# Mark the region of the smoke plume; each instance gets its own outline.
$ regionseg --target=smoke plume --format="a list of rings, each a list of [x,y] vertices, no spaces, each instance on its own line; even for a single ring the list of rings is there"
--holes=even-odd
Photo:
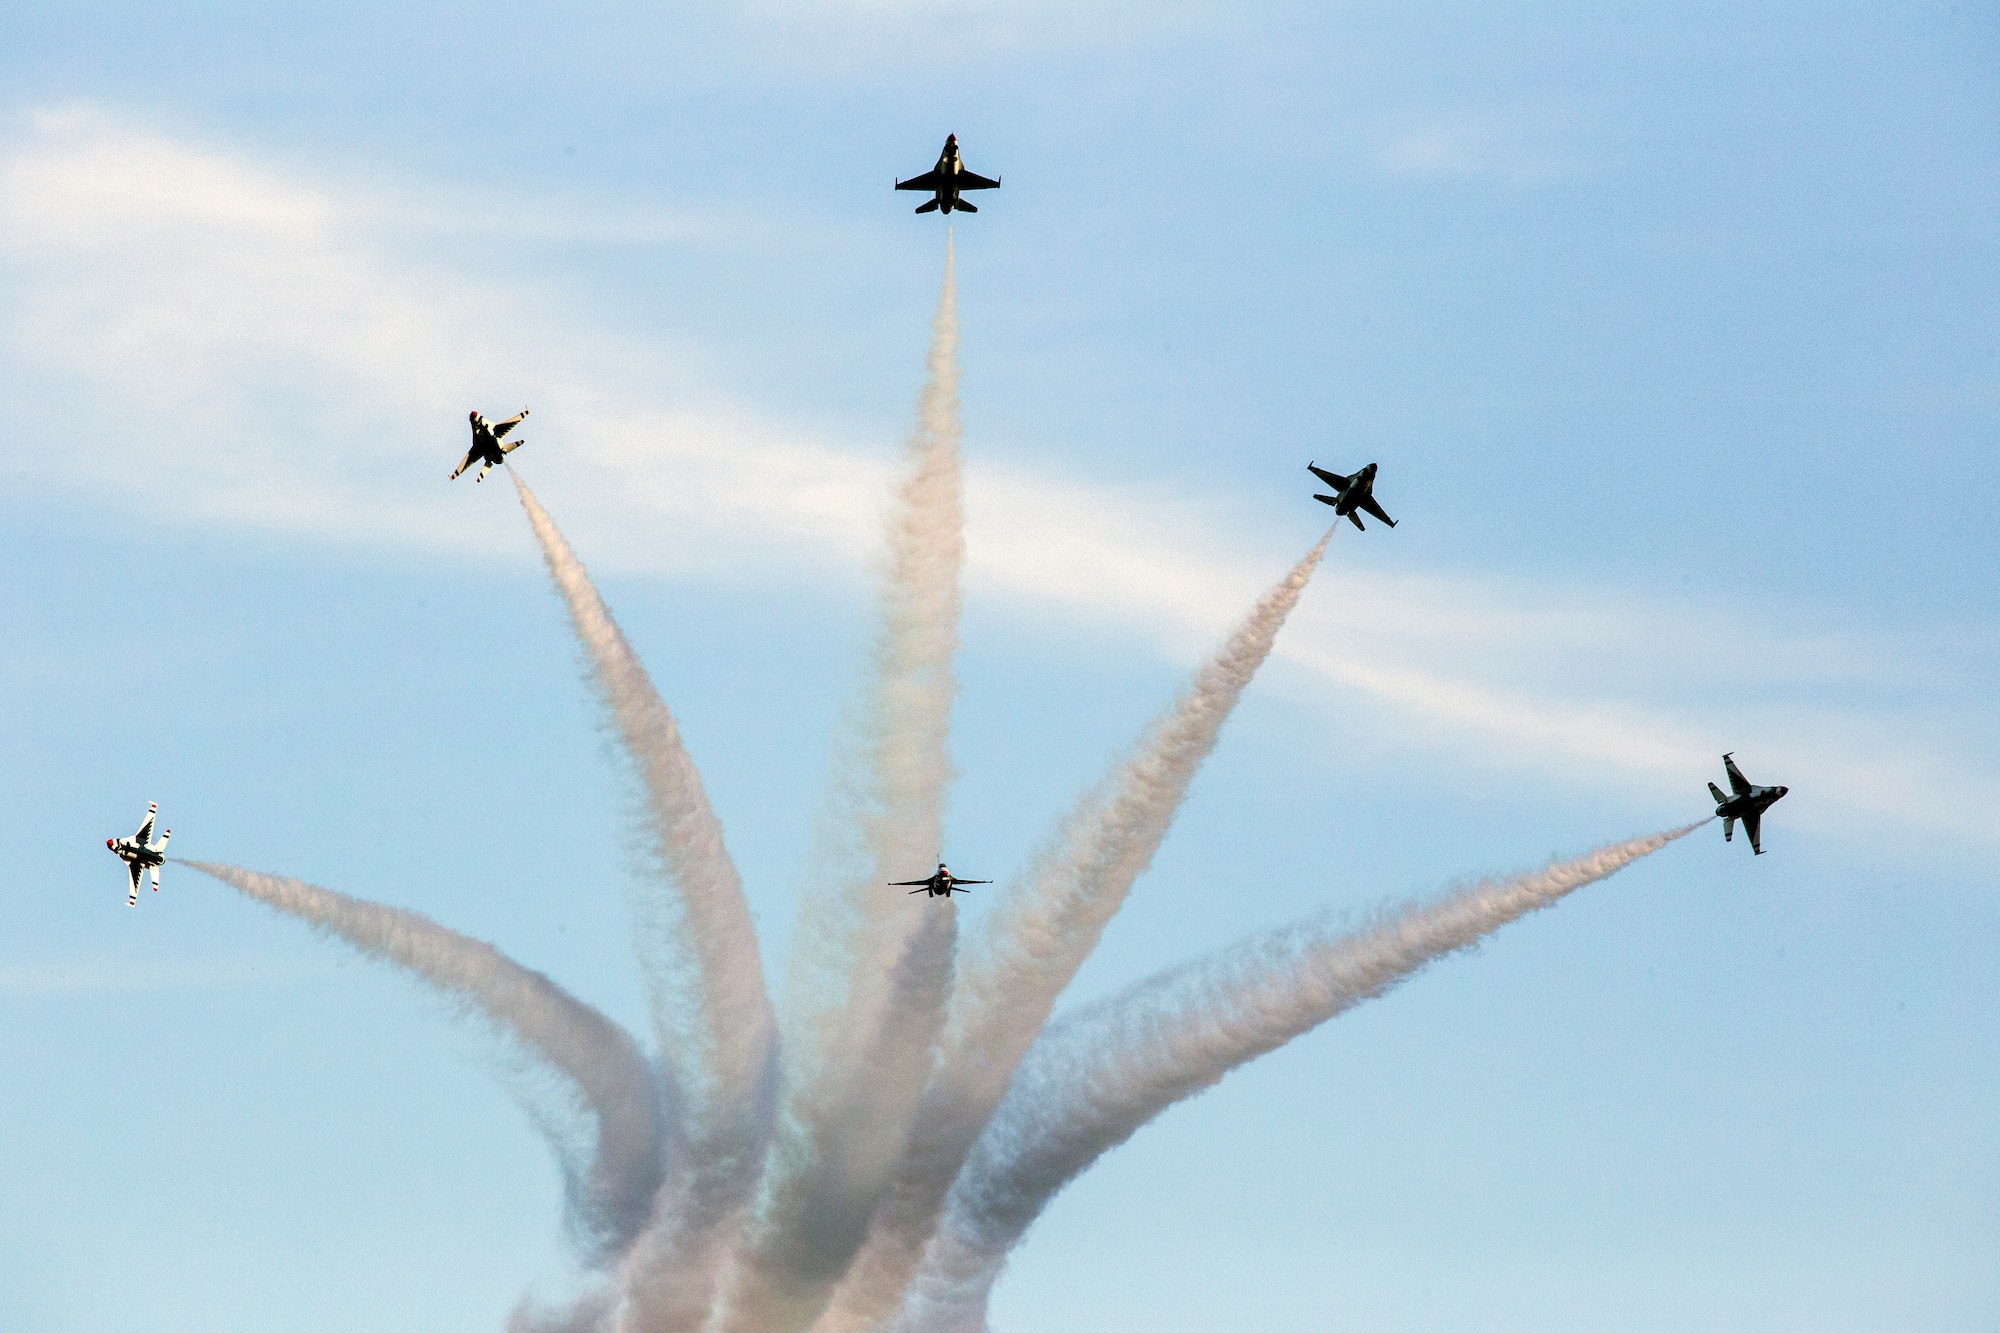
[[[570,1229],[591,1255],[602,1258],[620,1251],[645,1227],[660,1180],[667,1132],[652,1069],[628,1034],[596,1009],[568,994],[543,974],[521,967],[490,945],[454,932],[418,914],[356,899],[294,879],[258,873],[227,865],[185,860],[186,865],[341,940],[367,956],[389,961],[415,975],[455,1005],[480,1015],[567,1079],[595,1122],[594,1146],[580,1161],[559,1127],[546,1125],[561,1158],[567,1187]]]
[[[664,1053],[678,1054],[687,1101],[687,1167],[671,1179],[659,1202],[659,1223],[630,1259],[629,1299],[659,1330],[698,1329],[712,1301],[721,1249],[741,1224],[762,1169],[775,1089],[775,1027],[752,918],[717,818],[674,718],[573,551],[516,470],[509,471],[588,661],[589,676],[644,787],[645,872],[654,891],[637,896],[639,954],[648,982],[656,1031]]]
[[[1084,797],[997,910],[960,965],[939,1056],[899,1171],[872,1219],[868,1239],[816,1333],[860,1333],[891,1317],[929,1242],[951,1184],[1055,1004],[1158,851],[1198,770],[1320,563],[1332,529],[1269,591],[1140,741],[1133,754]]]
[[[906,1302],[898,1328],[925,1333],[966,1333],[984,1329],[986,1297],[1010,1250],[1060,1189],[1165,1108],[1212,1085],[1238,1066],[1391,988],[1439,958],[1474,945],[1499,927],[1541,909],[1690,833],[1698,824],[1597,849],[1585,856],[1502,881],[1487,881],[1393,910],[1359,930],[1343,930],[1326,917],[1287,927],[1144,981],[1053,1026],[1030,1054],[951,1192],[947,1213]]]
[[[940,852],[951,767],[948,747],[964,556],[955,257],[949,249],[917,417],[909,443],[911,470],[893,497],[869,685],[836,765],[831,816],[821,838],[821,860],[840,887],[810,907],[792,980],[786,1075],[792,1089],[750,1242],[739,1255],[720,1327],[727,1333],[791,1333],[814,1322],[865,1236],[869,1219],[902,1151],[929,1071],[950,985],[956,934],[955,903],[913,902],[886,881],[911,878]]]

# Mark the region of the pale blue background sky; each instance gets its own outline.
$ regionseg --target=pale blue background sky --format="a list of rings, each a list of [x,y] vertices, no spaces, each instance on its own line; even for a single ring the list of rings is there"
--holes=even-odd
[[[1378,462],[1396,532],[1345,533],[1197,787],[1187,815],[1078,986],[1086,994],[1322,904],[1354,907],[1701,816],[1721,749],[1794,794],[1770,816],[1763,859],[1702,833],[1265,1060],[1149,1128],[1057,1203],[998,1290],[1004,1329],[1990,1329],[2000,1322],[2000,824],[1995,413],[2000,404],[2000,22],[1990,5],[1531,8],[883,3],[727,7],[15,5],[0,50],[0,754],[0,1328],[48,1331],[494,1330],[523,1290],[565,1291],[556,1179],[487,1039],[407,984],[181,870],[131,913],[103,842],[157,798],[184,854],[240,862],[431,913],[641,1023],[622,900],[621,793],[509,488],[446,486],[468,409],[536,408],[519,462],[571,535],[684,721],[781,962],[837,711],[856,678],[874,509],[919,386],[946,227],[887,191],[958,131],[970,165],[1007,183],[958,226],[973,547],[950,856],[962,873],[1009,872],[1227,623],[1322,530],[1302,465]]]

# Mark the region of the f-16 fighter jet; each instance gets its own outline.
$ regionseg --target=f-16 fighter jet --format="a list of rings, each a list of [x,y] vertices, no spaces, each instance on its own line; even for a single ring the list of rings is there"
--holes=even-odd
[[[1755,786],[1746,779],[1734,763],[1731,754],[1725,754],[1723,758],[1732,793],[1728,797],[1712,782],[1707,785],[1717,804],[1715,813],[1724,819],[1725,842],[1733,840],[1733,828],[1737,819],[1741,819],[1755,855],[1761,855],[1759,828],[1762,813],[1771,805],[1788,793],[1788,786]]]
[[[152,803],[134,837],[107,839],[107,847],[126,863],[130,876],[129,906],[135,906],[143,875],[150,868],[153,888],[157,893],[160,883],[159,867],[164,863],[164,852],[172,830],[164,830],[157,844],[150,841],[157,817],[157,803]]]
[[[919,214],[936,211],[948,214],[956,210],[975,214],[979,209],[960,198],[960,191],[998,188],[1002,182],[997,178],[989,179],[965,169],[960,159],[956,135],[948,136],[937,164],[931,171],[914,178],[895,182],[894,189],[933,192],[935,197],[913,210]]]
[[[469,419],[473,437],[472,445],[464,459],[452,473],[450,479],[454,480],[470,468],[475,461],[484,463],[474,481],[481,482],[491,467],[504,461],[504,456],[521,446],[526,441],[518,439],[502,444],[500,440],[529,414],[529,409],[525,406],[521,413],[502,422],[489,424],[476,409],[470,413]]]
[[[1335,508],[1336,515],[1346,517],[1359,529],[1366,531],[1356,510],[1361,509],[1392,527],[1397,525],[1381,508],[1372,496],[1372,486],[1378,465],[1372,462],[1352,476],[1344,476],[1321,469],[1309,462],[1309,472],[1337,490],[1335,495],[1316,494],[1314,498]]]
[[[925,891],[931,896],[949,896],[955,891],[964,891],[959,886],[973,884],[987,884],[992,882],[957,878],[952,875],[945,864],[940,862],[934,875],[923,880],[898,882],[890,882],[890,886],[899,887],[918,886],[912,889],[912,894]]]

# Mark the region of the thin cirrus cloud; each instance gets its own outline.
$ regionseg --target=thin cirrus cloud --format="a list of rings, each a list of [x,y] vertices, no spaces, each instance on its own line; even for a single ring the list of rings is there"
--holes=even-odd
[[[163,963],[104,958],[80,958],[38,963],[0,966],[0,995],[57,999],[199,989],[225,989],[249,986],[293,984],[330,975],[336,968],[330,963],[275,965],[266,960],[192,960]]]
[[[877,556],[875,520],[894,463],[889,450],[702,389],[698,345],[615,335],[528,281],[468,282],[385,256],[382,238],[400,215],[344,202],[255,163],[84,109],[29,114],[0,146],[0,258],[16,291],[1,318],[17,448],[0,463],[0,476],[21,493],[63,494],[87,486],[138,497],[170,471],[182,517],[343,542],[525,561],[507,505],[439,507],[415,486],[449,470],[437,432],[469,403],[511,413],[521,386],[560,410],[530,420],[545,447],[517,457],[563,505],[596,567],[731,580],[848,578]],[[1923,645],[1755,623],[1722,607],[1675,610],[1458,575],[1368,573],[1341,567],[1336,536],[1323,589],[1300,608],[1277,652],[1297,691],[1396,742],[1556,781],[1687,803],[1725,748],[1756,749],[1760,769],[1814,795],[1791,816],[1828,827],[1885,825],[1991,841],[2000,829],[2000,780],[1959,744],[1974,700],[1924,688]],[[1246,526],[1223,502],[1101,485],[989,461],[970,467],[967,575],[972,593],[1033,618],[1144,636],[1175,663],[1192,662],[1295,551]],[[612,229],[648,243],[733,243],[671,220]],[[519,233],[560,237],[563,211],[526,209]],[[1727,662],[1732,689],[1691,689]],[[418,229],[453,210],[408,210]],[[314,458],[310,485],[295,474],[302,450]],[[559,452],[561,473],[537,468]]]

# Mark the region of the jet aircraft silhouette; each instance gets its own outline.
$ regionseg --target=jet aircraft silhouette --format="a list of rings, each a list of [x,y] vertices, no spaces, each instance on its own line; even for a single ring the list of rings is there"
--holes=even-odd
[[[955,134],[950,134],[936,165],[931,171],[910,179],[895,181],[894,189],[933,192],[934,198],[913,210],[919,214],[936,211],[946,214],[956,211],[975,213],[980,210],[960,197],[960,191],[998,188],[1001,183],[998,178],[988,179],[969,171],[963,167]]]
[[[521,438],[502,444],[500,440],[530,413],[525,406],[521,413],[502,422],[489,424],[476,408],[468,415],[474,440],[464,459],[449,476],[453,481],[477,462],[484,463],[474,481],[481,482],[491,467],[504,461],[504,457],[526,442]]]
[[[958,878],[951,874],[944,862],[939,862],[936,873],[926,879],[915,881],[890,882],[890,886],[901,887],[918,886],[912,889],[912,894],[925,891],[931,896],[948,896],[957,891],[965,891],[959,886],[973,884],[987,884],[992,882]]]
[[[149,803],[148,811],[134,837],[107,839],[106,846],[127,864],[130,877],[129,906],[136,906],[141,879],[150,868],[153,888],[157,893],[160,883],[159,869],[164,861],[164,852],[172,830],[165,830],[157,843],[150,842],[157,815],[157,803]]]
[[[1309,471],[1336,490],[1335,495],[1316,494],[1314,498],[1335,508],[1337,516],[1347,517],[1359,529],[1366,531],[1356,510],[1363,510],[1392,527],[1397,525],[1372,497],[1372,486],[1378,465],[1372,462],[1355,474],[1344,476],[1321,469],[1309,462]]]
[[[1725,842],[1733,840],[1733,828],[1737,819],[1741,819],[1755,855],[1761,855],[1760,836],[1760,817],[1768,807],[1787,794],[1788,786],[1757,786],[1750,783],[1735,765],[1731,753],[1722,757],[1733,794],[1726,796],[1712,781],[1707,785],[1717,803],[1715,813],[1724,819]]]

